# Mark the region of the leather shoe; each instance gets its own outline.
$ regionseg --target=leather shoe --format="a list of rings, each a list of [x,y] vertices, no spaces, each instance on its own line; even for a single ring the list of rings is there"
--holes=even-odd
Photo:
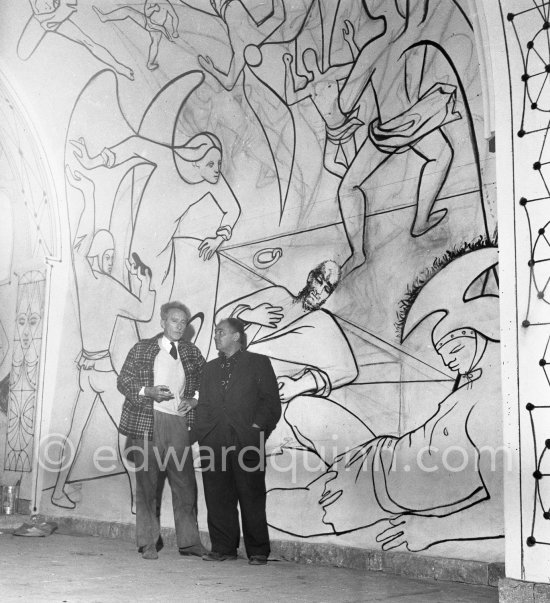
[[[249,560],[248,563],[250,565],[266,565],[267,563],[267,556],[263,555],[252,555]]]
[[[156,549],[153,545],[150,545],[146,546],[142,554],[142,558],[148,560],[154,560],[158,559],[158,553]]]
[[[219,562],[227,560],[236,560],[238,555],[229,553],[230,554],[221,553],[212,551],[202,556],[202,559],[206,561],[214,561]]]
[[[194,556],[201,557],[209,553],[201,544],[197,544],[187,547],[179,547],[179,554],[183,556]]]
[[[159,552],[163,549],[164,545],[163,541],[162,536],[159,536],[155,546],[156,546],[156,551]],[[138,553],[142,554],[145,551],[146,547],[145,545],[143,546],[138,547]]]

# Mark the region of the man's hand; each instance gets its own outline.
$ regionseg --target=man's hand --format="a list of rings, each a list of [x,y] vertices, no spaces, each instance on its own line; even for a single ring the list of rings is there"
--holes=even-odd
[[[279,306],[274,306],[269,303],[265,302],[254,308],[246,309],[239,313],[238,317],[245,322],[253,324],[256,324],[270,328],[275,328],[282,319],[283,317],[283,308]]]
[[[178,411],[182,413],[186,413],[193,409],[197,406],[198,402],[198,400],[194,398],[183,398],[180,403],[179,408],[178,406]]]
[[[157,402],[161,402],[173,399],[174,396],[168,386],[162,385],[157,385],[153,386],[146,387],[144,392],[146,397],[152,398]]]

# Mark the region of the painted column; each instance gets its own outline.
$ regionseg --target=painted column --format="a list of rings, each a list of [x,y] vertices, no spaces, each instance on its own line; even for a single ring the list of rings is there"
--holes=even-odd
[[[508,0],[488,4],[485,8],[495,76],[496,99],[497,189],[499,218],[504,419],[504,438],[508,456],[505,470],[506,576],[517,580],[545,583],[549,581],[550,543],[550,362],[550,223],[550,78],[550,3]],[[501,600],[512,600],[505,589],[501,587]],[[521,585],[536,593],[535,585]]]

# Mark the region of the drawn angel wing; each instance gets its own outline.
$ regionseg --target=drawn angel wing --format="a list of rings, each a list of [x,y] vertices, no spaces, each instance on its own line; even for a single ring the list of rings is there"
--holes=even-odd
[[[177,129],[178,121],[189,96],[204,81],[204,73],[199,70],[193,70],[184,73],[167,83],[155,96],[151,101],[145,111],[138,129],[139,135],[159,143],[169,145],[180,145],[186,143],[186,137],[183,131]]]
[[[280,213],[280,219],[282,219],[290,187],[294,166],[296,147],[296,139],[294,118],[286,105],[272,89],[262,81],[249,69],[245,69],[243,86],[245,98],[257,119],[268,146],[275,170],[278,186]]]

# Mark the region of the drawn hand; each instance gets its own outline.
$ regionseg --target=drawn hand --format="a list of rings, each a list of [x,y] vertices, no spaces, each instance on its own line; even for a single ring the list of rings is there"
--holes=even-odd
[[[198,57],[198,61],[201,67],[206,71],[212,74],[214,73],[215,69],[215,68],[214,64],[212,60],[209,56],[205,56],[199,55]]]
[[[285,53],[282,58],[284,63],[287,67],[291,67],[293,63],[293,56],[289,53]]]
[[[79,138],[79,140],[70,140],[70,143],[73,147],[73,155],[84,168],[89,169],[93,169],[103,164],[103,162],[100,155],[92,158],[89,154],[86,145],[84,138]]]
[[[281,376],[277,378],[279,389],[279,395],[282,403],[288,403],[294,398],[306,392],[308,390],[302,384],[300,379],[294,380],[292,377]]]
[[[197,406],[198,402],[198,400],[194,398],[183,398],[180,403],[178,410],[179,412],[186,413],[193,409]]]
[[[168,386],[162,385],[155,386],[146,387],[144,392],[147,397],[153,398],[156,402],[160,402],[173,399],[174,396]]]
[[[274,306],[269,303],[265,302],[252,309],[249,308],[240,312],[238,317],[245,322],[256,324],[270,328],[275,328],[284,316],[282,312],[283,308],[278,306]]]
[[[413,552],[425,550],[431,546],[436,542],[439,535],[437,524],[440,518],[415,515],[403,515],[388,521],[389,527],[380,532],[376,538],[377,542],[382,542],[382,550],[390,550],[398,547],[404,545],[407,550]]]
[[[144,8],[145,15],[149,17],[150,16],[156,12],[159,12],[161,8],[159,4],[156,3],[152,4],[146,3],[146,5]]]
[[[217,237],[213,238],[205,238],[199,246],[199,257],[206,261],[211,259],[224,240],[222,237]]]
[[[322,493],[318,503],[324,507],[334,504],[340,497],[342,493],[341,486],[343,485],[338,482],[339,472],[330,468],[325,474],[323,479],[324,485]]]
[[[373,514],[367,510],[376,503],[376,494],[373,490],[372,476],[370,476],[372,456],[377,450],[377,440],[373,440],[362,445],[346,450],[335,458],[331,465],[325,481],[325,489],[319,501],[324,510],[323,522],[332,526],[335,532],[340,533],[365,527],[373,524]]]
[[[125,260],[126,267],[128,270],[129,274],[138,278],[140,282],[148,284],[150,283],[152,276],[152,272],[150,268],[145,264],[141,260],[140,256],[136,252],[132,252],[131,261],[129,258]]]
[[[344,40],[349,44],[353,44],[354,42],[355,30],[353,24],[348,20],[344,20],[344,28],[342,29]]]
[[[130,261],[127,257],[125,260],[125,265],[128,272],[131,276],[138,276],[138,272],[136,264],[132,261]]]
[[[83,193],[84,197],[92,196],[94,194],[95,186],[94,181],[87,177],[83,175],[80,171],[76,170],[73,171],[67,164],[65,167],[65,173],[66,179],[71,186],[79,190]]]

